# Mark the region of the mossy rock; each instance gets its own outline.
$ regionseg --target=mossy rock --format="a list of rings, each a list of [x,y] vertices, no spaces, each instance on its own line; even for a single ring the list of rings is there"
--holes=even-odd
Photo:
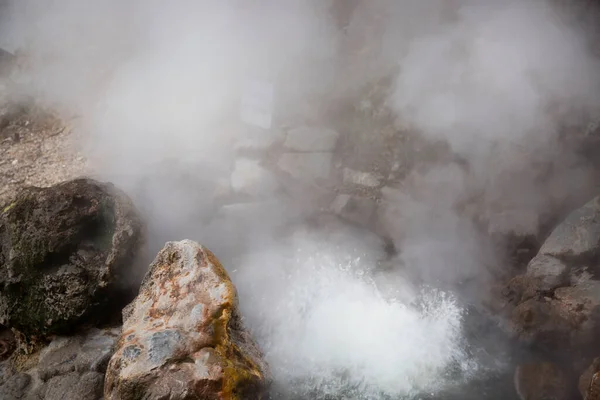
[[[143,225],[137,211],[128,197],[112,185],[82,178],[65,182],[48,188],[29,187],[22,190],[11,203],[1,208],[0,221],[0,323],[22,332],[26,337],[68,333],[83,324],[94,324],[118,314],[123,304],[128,301],[123,283],[130,272],[136,255],[143,241]]]

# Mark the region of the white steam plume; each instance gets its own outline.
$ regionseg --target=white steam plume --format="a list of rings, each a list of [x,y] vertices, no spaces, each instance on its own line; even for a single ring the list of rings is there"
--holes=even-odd
[[[0,40],[10,50],[20,49],[29,57],[16,95],[28,94],[78,117],[76,125],[97,174],[127,189],[148,217],[155,244],[188,236],[212,248],[225,261],[239,290],[245,319],[262,344],[278,383],[303,399],[315,391],[368,399],[385,395],[406,396],[441,389],[450,383],[444,372],[452,366],[468,377],[479,370],[476,360],[466,355],[461,296],[467,294],[470,301],[480,300],[489,282],[488,266],[500,263],[484,230],[473,222],[464,208],[494,229],[536,234],[540,220],[563,204],[575,204],[591,192],[589,167],[559,141],[561,128],[598,111],[598,62],[586,48],[581,31],[565,23],[564,14],[549,1],[383,0],[358,2],[344,41],[328,10],[332,2],[315,0],[143,1],[12,0],[0,21]],[[414,171],[389,208],[388,227],[400,250],[396,268],[379,273],[380,244],[339,224],[330,229],[343,235],[337,241],[308,230],[282,244],[274,227],[298,215],[291,204],[230,220],[228,226],[206,224],[214,212],[212,197],[219,180],[228,179],[234,155],[231,142],[246,131],[238,121],[239,97],[244,79],[256,78],[274,81],[278,89],[275,112],[279,123],[298,120],[330,122],[321,112],[329,98],[355,96],[365,84],[394,73],[394,85],[388,103],[401,126],[409,126],[429,140],[446,142],[466,162],[467,167],[445,164]],[[416,287],[413,280],[455,291],[457,295]],[[465,293],[464,282],[476,281]]]

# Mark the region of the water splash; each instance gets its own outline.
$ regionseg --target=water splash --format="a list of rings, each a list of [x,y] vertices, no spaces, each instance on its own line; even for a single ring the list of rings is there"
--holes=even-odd
[[[243,314],[265,351],[273,372],[276,386],[285,388],[285,396],[293,398],[318,398],[379,399],[412,397],[421,393],[431,393],[444,389],[452,380],[474,374],[478,364],[465,354],[461,323],[463,311],[453,296],[435,289],[418,290],[407,281],[395,278],[396,296],[383,295],[372,276],[373,265],[368,256],[349,259],[349,251],[340,256],[331,251],[319,250],[315,246],[296,250],[295,257],[286,252],[262,254],[246,257],[243,262],[244,268],[233,278],[243,284],[239,287]]]

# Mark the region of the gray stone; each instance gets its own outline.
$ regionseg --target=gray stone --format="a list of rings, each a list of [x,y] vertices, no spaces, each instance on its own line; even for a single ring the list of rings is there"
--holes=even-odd
[[[587,258],[592,257],[598,254],[600,242],[600,197],[596,197],[582,207],[569,214],[563,222],[556,227],[540,249],[540,254],[549,255],[561,258]]]
[[[104,375],[97,372],[88,372],[81,374],[75,372],[64,375],[56,376],[47,381],[40,393],[45,400],[100,400],[103,396],[103,391]]]
[[[110,330],[102,330],[94,329],[85,336],[64,337],[60,337],[52,341],[49,346],[42,350],[37,368],[41,379],[45,381],[56,376],[73,372],[77,372],[81,373],[91,371],[102,373],[106,371],[106,366],[114,350],[120,330],[115,328]]]
[[[279,160],[278,165],[279,168],[290,175],[294,178],[303,181],[312,181],[328,179],[331,173],[333,154],[331,153],[284,153]]]
[[[532,259],[528,265],[527,270],[527,275],[537,281],[536,285],[538,291],[548,291],[553,290],[563,285],[568,284],[569,280],[568,274],[569,269],[565,263],[553,257],[540,254]]]
[[[301,127],[290,130],[287,135],[284,145],[289,150],[304,152],[331,152],[335,149],[339,134],[339,133],[333,130],[325,128]]]
[[[278,183],[275,175],[262,166],[258,160],[254,160],[244,158],[236,160],[233,172],[231,176],[231,186],[234,191],[240,194],[244,194],[258,198],[271,197],[278,187]]]
[[[372,199],[353,196],[346,194],[339,194],[334,200],[331,206],[332,211],[341,217],[349,221],[362,225],[369,225],[375,213],[377,206],[376,202]]]
[[[10,377],[0,388],[0,399],[5,400],[19,400],[25,397],[26,395],[32,379],[30,375],[25,373],[19,373]]]
[[[374,174],[367,172],[358,171],[348,168],[344,168],[343,175],[343,182],[346,184],[350,184],[368,187],[376,187],[380,186],[382,178]]]

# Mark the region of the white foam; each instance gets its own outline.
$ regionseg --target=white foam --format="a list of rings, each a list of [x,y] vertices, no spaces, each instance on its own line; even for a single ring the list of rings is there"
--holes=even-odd
[[[297,395],[315,396],[315,392],[322,394],[344,394],[344,398],[378,398],[383,395],[403,396],[435,391],[445,386],[444,372],[450,366],[457,367],[465,372],[476,367],[462,353],[461,310],[450,295],[434,290],[423,292],[417,304],[405,304],[392,298],[384,298],[359,261],[338,263],[342,258],[327,252],[312,253],[306,252],[289,265],[286,274],[285,260],[271,254],[244,260],[245,271],[253,276],[252,280],[241,271],[240,290],[243,312],[265,351],[277,384],[293,389]],[[396,287],[398,292],[415,290],[404,280],[402,285]]]

